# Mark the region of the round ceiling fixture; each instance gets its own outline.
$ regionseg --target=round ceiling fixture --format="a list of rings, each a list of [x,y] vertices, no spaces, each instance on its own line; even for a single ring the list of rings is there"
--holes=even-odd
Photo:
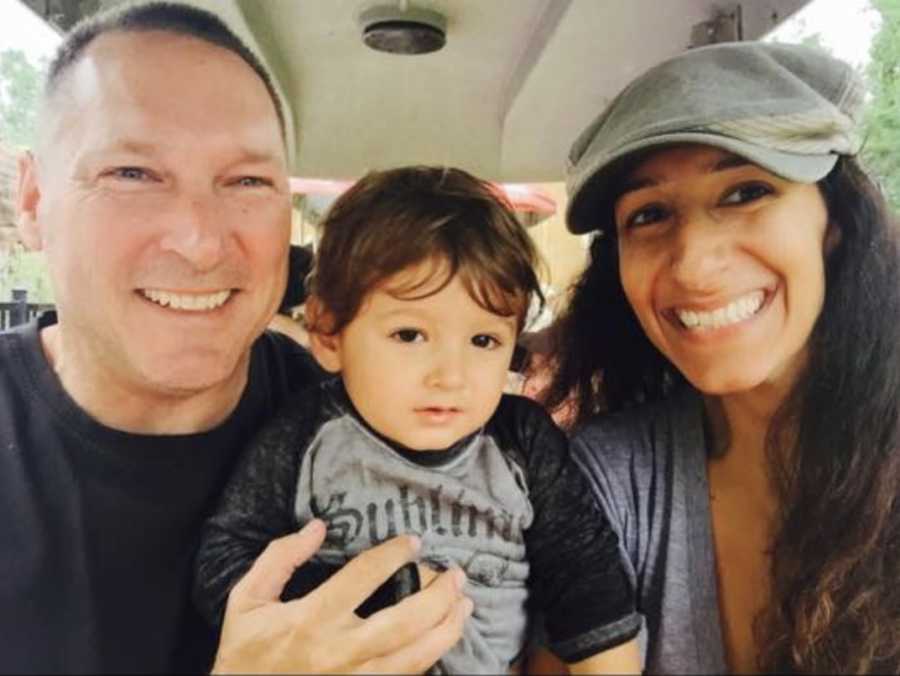
[[[408,55],[430,53],[441,49],[446,44],[446,18],[437,11],[407,6],[404,2],[399,6],[376,6],[363,11],[359,18],[363,40],[368,46],[379,51]]]

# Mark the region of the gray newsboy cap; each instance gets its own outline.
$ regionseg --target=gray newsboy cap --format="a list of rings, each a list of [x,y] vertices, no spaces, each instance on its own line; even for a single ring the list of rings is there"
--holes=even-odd
[[[864,91],[861,80],[849,65],[810,47],[774,43],[746,42],[722,44],[691,50],[651,68],[625,88],[573,144],[568,159],[567,186],[569,197],[566,221],[571,232],[582,233],[601,228],[601,207],[612,199],[610,182],[621,162],[635,153],[668,144],[699,143],[728,150],[788,180],[811,183],[826,177],[840,155],[856,154],[860,144],[857,131]]]

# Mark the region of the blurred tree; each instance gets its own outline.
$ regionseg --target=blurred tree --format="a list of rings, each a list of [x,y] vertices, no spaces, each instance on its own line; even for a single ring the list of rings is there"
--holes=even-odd
[[[46,64],[34,65],[21,50],[5,50],[0,53],[0,139],[7,144],[20,149],[33,147],[35,136],[37,110]]]
[[[8,302],[11,298],[11,291],[18,288],[27,290],[29,303],[54,303],[53,295],[48,273],[42,253],[26,251],[19,243],[5,256],[0,253],[0,302]]]
[[[872,6],[880,12],[882,19],[881,26],[872,43],[867,73],[872,99],[868,107],[865,122],[866,138],[862,154],[867,167],[879,178],[886,195],[896,213],[900,213],[900,0],[871,0]]]
[[[810,47],[818,48],[830,52],[827,46],[823,36],[820,32],[813,32],[807,34],[800,40],[800,44]]]
[[[13,218],[13,181],[16,173],[14,157],[19,151],[33,147],[36,136],[38,105],[47,62],[32,63],[21,50],[2,50],[0,54],[0,152],[0,182],[0,226],[12,232]],[[9,301],[12,288],[22,288],[28,291],[30,302],[52,303],[52,292],[42,254],[27,251],[19,244],[10,244],[6,234],[0,244],[0,302]]]

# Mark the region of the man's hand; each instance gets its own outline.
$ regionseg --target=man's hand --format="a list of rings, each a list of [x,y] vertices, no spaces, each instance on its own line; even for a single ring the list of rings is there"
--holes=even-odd
[[[298,532],[271,542],[229,595],[218,653],[212,673],[422,673],[433,664],[460,638],[464,621],[472,612],[472,601],[462,596],[464,574],[457,569],[440,574],[419,592],[362,620],[353,611],[399,568],[413,559],[420,543],[417,538],[401,535],[359,555],[321,586],[304,597],[284,603],[278,599],[294,570],[317,551],[325,536],[324,523],[315,520]]]

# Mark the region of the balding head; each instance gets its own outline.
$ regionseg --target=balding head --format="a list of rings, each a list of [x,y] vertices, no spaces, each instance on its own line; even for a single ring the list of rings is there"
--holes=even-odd
[[[225,24],[220,18],[208,11],[188,5],[168,2],[153,2],[145,4],[117,8],[89,17],[75,26],[66,36],[49,67],[41,113],[38,146],[39,152],[46,144],[46,130],[53,128],[56,114],[71,107],[73,102],[71,98],[70,77],[95,40],[104,35],[114,33],[160,32],[197,39],[231,52],[238,57],[253,71],[263,84],[277,116],[282,137],[285,141],[285,124],[281,102],[269,75],[257,57]]]

